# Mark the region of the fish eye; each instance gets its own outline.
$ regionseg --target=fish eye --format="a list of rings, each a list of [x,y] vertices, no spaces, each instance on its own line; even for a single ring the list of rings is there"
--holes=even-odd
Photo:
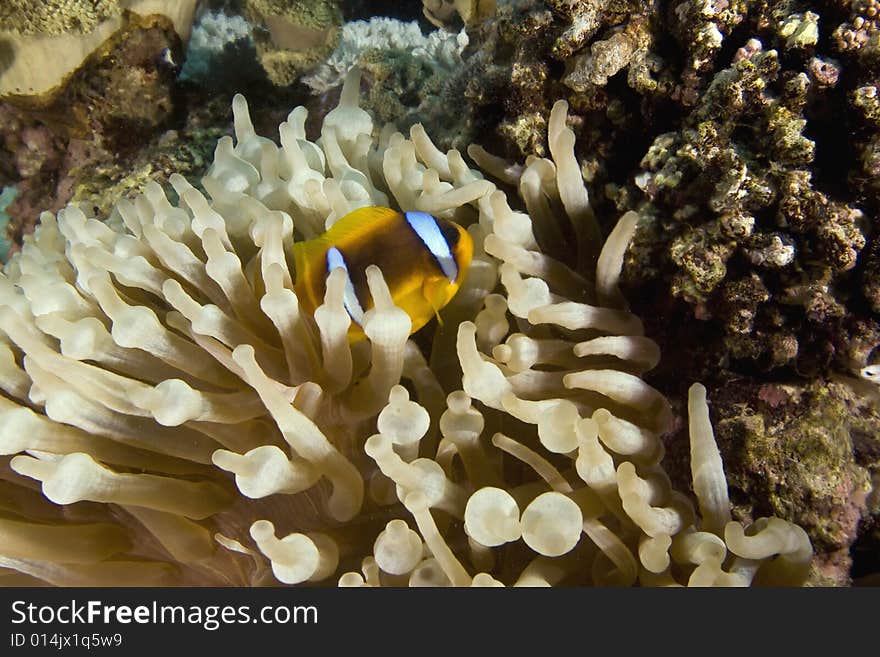
[[[455,249],[460,239],[460,234],[455,224],[442,218],[437,218],[436,220],[442,234],[451,251]]]

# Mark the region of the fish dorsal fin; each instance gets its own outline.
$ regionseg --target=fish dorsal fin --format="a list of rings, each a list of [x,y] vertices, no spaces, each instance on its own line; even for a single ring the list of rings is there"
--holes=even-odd
[[[381,226],[391,221],[400,219],[400,213],[390,208],[375,206],[367,206],[355,210],[338,219],[322,236],[327,242],[338,245],[355,243]]]

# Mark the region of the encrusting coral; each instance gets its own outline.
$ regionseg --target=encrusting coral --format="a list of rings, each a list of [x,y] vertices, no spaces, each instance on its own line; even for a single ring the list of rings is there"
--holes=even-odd
[[[864,311],[858,290],[859,256],[870,236],[870,219],[859,205],[824,191],[822,182],[814,180],[818,143],[807,136],[806,105],[819,86],[806,72],[794,73],[784,69],[780,53],[753,38],[734,55],[732,65],[717,73],[680,130],[657,135],[641,162],[642,170],[634,180],[649,202],[639,208],[644,220],[636,234],[626,267],[625,286],[641,289],[662,270],[672,295],[691,305],[694,316],[714,326],[713,357],[722,362],[752,363],[765,370],[788,366],[803,374],[825,372],[833,361],[839,368],[852,371],[864,365],[863,355],[851,353],[850,345],[863,339],[874,320]]]
[[[314,67],[330,54],[336,46],[340,38],[342,17],[335,0],[301,0],[294,2],[283,0],[244,0],[244,12],[249,21],[259,28],[254,31],[257,56],[269,79],[275,84],[280,86],[293,84],[301,74]]]
[[[877,453],[872,444],[878,429],[877,413],[871,401],[872,390],[859,390],[849,378],[836,381],[821,380],[807,383],[773,383],[720,387],[712,395],[717,443],[724,455],[731,502],[738,519],[777,514],[799,524],[810,536],[816,552],[814,583],[845,585],[858,576],[858,562],[854,562],[854,545],[859,534],[859,525],[871,522],[872,470],[876,468]],[[670,448],[668,457],[675,459],[674,449]]]
[[[17,102],[36,107],[46,106],[64,89],[70,76],[90,60],[105,58],[115,45],[125,40],[131,30],[159,25],[165,27],[184,41],[188,38],[197,0],[98,0],[91,2],[76,2],[72,0],[52,0],[48,2],[32,2],[28,0],[8,0],[0,6],[0,98],[14,98]]]
[[[525,211],[513,209],[506,193],[453,151],[440,152],[419,124],[407,136],[377,126],[358,104],[359,72],[348,76],[338,106],[325,116],[318,142],[305,138],[305,109],[296,107],[279,129],[281,145],[255,134],[243,96],[234,98],[235,136],[219,139],[212,168],[202,181],[210,200],[181,176],[171,176],[174,203],[155,182],[133,201],[122,199],[104,220],[72,205],[42,221],[0,276],[0,450],[0,584],[257,584],[337,581],[341,585],[730,585],[802,583],[813,552],[805,531],[779,518],[761,518],[746,528],[731,518],[727,487],[702,385],[690,388],[689,409],[692,478],[699,509],[671,486],[662,466],[662,435],[674,420],[667,400],[640,378],[660,357],[618,290],[619,271],[638,215],[625,213],[601,247],[562,102],[555,105],[547,122],[551,158],[534,158],[518,167],[472,146],[469,155],[503,187],[516,186]],[[292,240],[312,238],[353,209],[367,204],[430,212],[467,226],[477,248],[465,284],[444,312],[442,328],[410,338],[410,317],[392,303],[380,269],[366,271],[375,306],[362,319],[366,340],[350,345],[342,270],[329,274],[324,302],[311,317],[299,312],[289,260]]]

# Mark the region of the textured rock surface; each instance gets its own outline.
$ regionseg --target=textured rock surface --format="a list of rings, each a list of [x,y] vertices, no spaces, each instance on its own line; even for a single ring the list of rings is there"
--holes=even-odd
[[[333,51],[339,41],[342,16],[336,2],[332,0],[306,0],[295,2],[288,2],[284,0],[244,0],[245,14],[253,25],[257,26],[254,35],[258,57],[270,80],[276,85],[285,86],[293,84],[299,77],[325,58]]]
[[[851,573],[876,568],[876,537],[870,538],[866,528],[875,526],[879,508],[871,487],[880,472],[880,417],[870,389],[852,379],[806,383],[744,383],[734,381],[716,388],[710,395],[711,414],[729,485],[734,517],[743,520],[773,513],[794,520],[809,533],[817,552],[810,581],[816,585],[850,585]],[[667,462],[674,480],[683,482],[689,474],[685,446],[675,434],[667,440]]]
[[[9,231],[14,243],[20,243],[21,237],[31,231],[41,208],[57,210],[72,199],[81,172],[93,176],[98,170],[121,166],[160,130],[173,122],[181,108],[175,82],[174,57],[180,58],[181,42],[170,24],[160,21],[142,25],[135,21],[113,38],[102,53],[73,75],[48,105],[34,109],[25,104],[0,103],[0,133],[2,137],[0,173],[0,184],[17,184],[21,193],[9,209],[11,219]]]

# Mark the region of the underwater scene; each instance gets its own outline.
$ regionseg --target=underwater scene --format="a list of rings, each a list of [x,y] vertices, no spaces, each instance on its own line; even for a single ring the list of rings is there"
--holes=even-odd
[[[0,15],[0,586],[880,586],[880,0],[2,0]]]

